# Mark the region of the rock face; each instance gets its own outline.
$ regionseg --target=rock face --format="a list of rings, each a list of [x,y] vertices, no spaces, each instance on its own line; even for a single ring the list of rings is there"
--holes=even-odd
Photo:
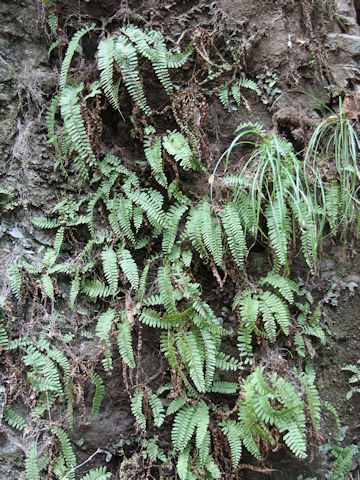
[[[192,30],[200,37],[211,24],[217,34],[223,30],[243,39],[243,66],[246,76],[255,80],[261,91],[261,101],[250,93],[243,107],[226,113],[214,96],[210,102],[205,125],[212,167],[233,139],[234,128],[243,121],[259,121],[269,129],[273,126],[302,150],[320,115],[311,98],[301,95],[299,91],[305,91],[335,108],[337,95],[352,95],[360,109],[360,0],[346,0],[324,1],[325,6],[311,11],[311,0],[261,0],[254,2],[245,0],[193,1],[140,1],[119,2],[109,0],[53,1],[54,10],[64,33],[69,20],[69,35],[94,19],[100,29],[103,24],[106,32],[113,33],[126,21],[137,21],[143,26],[164,31],[170,41]],[[52,245],[54,237],[50,230],[37,229],[29,220],[31,215],[44,215],[69,192],[76,194],[77,183],[66,182],[59,171],[54,171],[54,155],[48,145],[45,124],[45,112],[58,85],[59,63],[48,59],[50,40],[46,24],[49,8],[39,0],[3,0],[0,6],[0,188],[8,190],[18,205],[3,209],[0,228],[0,263],[4,272],[0,277],[0,297],[12,298],[6,271],[9,264],[21,257],[33,262],[40,262],[39,248]],[[358,242],[345,252],[339,239],[332,244],[325,242],[318,276],[309,281],[309,287],[324,306],[324,327],[328,333],[326,345],[316,348],[313,364],[317,372],[321,397],[335,405],[348,431],[345,443],[359,444],[360,413],[356,408],[357,396],[347,402],[348,378],[341,368],[358,360],[360,348],[360,290]],[[80,461],[85,461],[98,447],[105,452],[100,455],[98,465],[103,465],[106,453],[115,478],[130,479],[132,464],[137,459],[134,444],[139,442],[126,392],[126,380],[118,359],[115,370],[108,379],[104,408],[90,421],[84,420],[81,401],[75,407],[75,422],[78,426],[72,437],[77,442]],[[315,449],[315,463],[309,464],[276,451],[263,464],[275,470],[271,473],[256,473],[249,470],[244,478],[298,479],[327,478],[334,457],[323,449],[322,453]],[[26,431],[21,435],[4,423],[0,439],[0,480],[18,480],[24,472],[24,452],[29,449],[37,432]],[[139,161],[137,146],[131,147],[123,139],[130,131],[123,132],[104,111],[102,140],[115,152],[123,154],[129,163]],[[68,333],[80,330],[77,314],[63,311],[55,315],[53,306],[46,306],[39,329],[48,324],[48,338],[56,343],[55,323]],[[160,340],[144,328],[144,348],[141,366],[135,374],[141,379],[145,372],[156,380],[163,366],[151,348]],[[96,341],[85,338],[78,350],[88,364],[102,352]],[[249,272],[256,277],[261,275],[267,258],[264,252],[255,252],[249,260]],[[333,443],[337,433],[330,414],[322,425],[325,443]],[[187,179],[189,188],[208,194],[207,179]],[[98,313],[93,305],[86,305],[88,323]],[[70,294],[70,286],[64,281],[62,286],[64,306]],[[93,55],[96,47],[90,43],[83,45],[85,55]],[[12,379],[4,375],[2,379],[4,393],[9,389]],[[171,465],[163,468],[167,478],[176,478]],[[64,257],[65,263],[74,247],[70,238]],[[273,103],[278,94],[295,88],[299,93],[284,95]],[[149,95],[158,98],[157,86],[149,84]],[[20,323],[31,321],[27,318],[18,319],[18,335],[26,328]],[[299,277],[306,274],[304,265],[299,262]],[[352,467],[354,474],[360,471],[356,458]],[[92,387],[89,382],[82,386],[87,395]],[[20,401],[17,406],[20,412],[24,406]],[[166,439],[170,445],[170,429]]]

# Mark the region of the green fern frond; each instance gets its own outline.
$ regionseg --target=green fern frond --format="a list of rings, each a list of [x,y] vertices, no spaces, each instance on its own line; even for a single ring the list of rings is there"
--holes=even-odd
[[[172,441],[175,451],[183,451],[186,447],[194,433],[197,424],[197,420],[196,409],[190,405],[186,405],[180,410],[176,414],[173,424],[171,435]]]
[[[346,447],[336,447],[330,452],[335,456],[335,460],[333,466],[333,471],[331,476],[331,480],[341,480],[345,479],[350,472],[353,462],[354,457],[358,451],[358,447],[355,445],[350,445]]]
[[[236,359],[233,357],[222,352],[217,352],[216,361],[216,367],[226,371],[230,371],[228,370],[234,371],[238,370],[241,366],[240,362]]]
[[[81,480],[106,480],[111,478],[112,474],[109,472],[107,472],[106,467],[99,467],[87,473],[85,476],[81,477]]]
[[[187,402],[185,398],[181,396],[175,397],[177,398],[172,399],[168,407],[166,412],[166,416],[168,416],[174,413],[175,413],[183,407]]]
[[[205,392],[206,390],[204,374],[204,347],[202,339],[198,332],[190,331],[185,332],[180,332],[177,336],[177,345],[183,361],[188,369],[191,378],[199,392]]]
[[[111,330],[112,326],[112,323],[115,317],[115,310],[111,308],[109,308],[105,313],[101,314],[98,320],[96,327],[96,335],[100,338],[104,340],[108,340],[109,334]]]
[[[168,51],[167,54],[167,64],[168,68],[180,68],[185,65],[185,64],[194,51],[194,46],[191,42],[187,49],[183,52],[179,53],[172,53]]]
[[[275,341],[276,337],[276,327],[273,320],[274,318],[278,324],[285,335],[289,335],[290,321],[290,313],[288,307],[282,299],[276,295],[268,291],[261,293],[260,299],[261,297],[260,309],[262,313],[262,317],[264,324],[265,330],[270,341]]]
[[[57,18],[56,14],[54,10],[50,10],[48,14],[48,19],[47,19],[50,29],[51,33],[55,36],[57,35],[57,31],[58,25]]]
[[[325,208],[327,219],[329,223],[332,235],[336,235],[339,227],[341,210],[341,191],[340,186],[336,182],[332,182],[326,187],[325,198]]]
[[[167,320],[164,320],[161,313],[150,309],[143,308],[140,315],[139,320],[143,323],[152,327],[153,328],[159,328],[168,329],[172,327],[172,322]]]
[[[173,156],[182,168],[186,168],[194,170],[199,170],[200,166],[189,145],[185,137],[178,131],[174,130],[175,131],[168,131],[166,136],[163,137],[162,144],[164,148],[168,153],[169,155]]]
[[[181,205],[177,203],[171,205],[169,209],[166,214],[167,218],[167,226],[163,232],[162,246],[162,250],[165,255],[170,254],[175,242],[179,223],[183,215],[188,207],[185,205]]]
[[[261,92],[258,86],[253,80],[244,78],[246,79],[244,79],[241,80],[239,85],[240,85],[241,88],[246,88],[255,91],[260,97],[261,93]]]
[[[221,215],[222,224],[224,228],[226,234],[229,247],[235,262],[239,267],[243,267],[244,263],[244,258],[247,252],[244,232],[242,226],[241,221],[236,208],[231,202],[225,205],[224,211]]]
[[[104,298],[109,296],[113,294],[112,291],[111,287],[103,282],[96,280],[95,281],[83,280],[81,283],[81,291],[87,295],[91,298],[95,300],[98,298]]]
[[[132,398],[131,403],[131,410],[137,421],[139,425],[143,431],[146,431],[146,419],[143,413],[143,402],[144,392],[141,388],[135,392],[135,393]]]
[[[113,76],[114,64],[114,39],[110,37],[100,42],[98,46],[98,65],[100,72],[100,79],[103,90],[110,103],[113,108],[121,113],[119,109],[118,97],[118,93],[115,87],[114,82]]]
[[[114,45],[114,57],[121,71],[122,77],[128,91],[134,102],[138,104],[145,114],[151,115],[152,111],[148,105],[146,99],[140,79],[138,71],[138,59],[136,49],[130,44],[125,36],[121,35],[116,38]]]
[[[131,255],[130,251],[123,247],[119,250],[118,255],[121,269],[131,284],[135,291],[137,291],[139,286],[139,275],[137,266],[134,260]]]
[[[191,447],[189,444],[189,446],[182,450],[180,454],[179,455],[176,466],[176,471],[180,479],[181,480],[188,480],[189,478],[190,464],[190,460],[189,456]]]
[[[76,459],[71,443],[70,439],[64,430],[58,426],[54,426],[51,431],[59,440],[61,444],[61,449],[68,471],[76,465]],[[74,473],[67,476],[72,480],[74,480]]]
[[[213,257],[214,261],[217,266],[222,266],[222,258],[223,254],[222,245],[221,228],[219,223],[214,223],[211,216],[210,203],[204,202],[201,207],[202,214],[201,225],[201,230],[203,239],[207,249]]]
[[[154,127],[150,126],[145,128],[144,145],[144,149],[146,158],[151,168],[154,173],[155,178],[162,187],[167,188],[168,184],[167,179],[163,171],[162,144],[161,137],[155,135],[156,131],[155,131]]]
[[[32,224],[41,229],[51,229],[56,228],[60,226],[61,222],[59,219],[52,218],[52,219],[44,217],[31,217],[30,220]]]
[[[153,227],[161,229],[167,226],[167,221],[166,216],[162,208],[163,203],[164,199],[161,193],[153,189],[149,188],[147,191],[139,192],[141,191],[132,192],[127,195],[139,206],[145,211],[148,219],[150,223]]]
[[[117,256],[115,252],[112,247],[107,247],[102,251],[101,258],[102,256],[102,261],[105,277],[110,287],[113,294],[115,294],[117,290],[119,276],[117,264]]]
[[[237,383],[233,382],[219,381],[214,381],[212,386],[211,388],[211,392],[218,393],[229,394],[233,394],[237,393],[239,387]]]
[[[37,445],[35,442],[32,447],[28,450],[26,452],[25,466],[26,480],[40,480],[40,473],[37,461]]]
[[[123,361],[131,368],[135,368],[136,365],[135,362],[132,345],[131,326],[126,318],[122,322],[117,325],[117,330],[118,332],[117,337],[118,349]]]
[[[67,49],[62,65],[60,75],[59,89],[60,91],[64,90],[66,83],[69,70],[70,66],[73,56],[79,45],[81,38],[90,31],[95,28],[95,22],[91,26],[87,26],[78,31],[73,37],[69,43]]]
[[[266,285],[271,286],[281,294],[285,300],[287,300],[290,304],[294,303],[294,293],[300,294],[299,288],[295,282],[283,277],[275,272],[269,272],[266,277],[261,278],[259,284],[262,285]]]
[[[21,294],[21,290],[22,280],[20,270],[21,269],[20,265],[19,265],[15,263],[11,263],[8,268],[8,272],[10,287],[12,292],[18,300],[20,300]]]
[[[209,406],[202,400],[198,405],[196,411],[196,420],[195,418],[196,424],[196,445],[199,449],[203,442],[207,433],[210,420],[209,411]]]
[[[153,394],[152,390],[148,390],[147,393],[147,397],[154,417],[154,421],[155,425],[159,427],[163,424],[165,416],[164,409],[163,405],[160,398],[154,393]]]
[[[223,433],[227,438],[230,448],[233,467],[237,468],[241,458],[242,453],[242,449],[241,432],[238,425],[235,421],[224,419],[220,425]]]
[[[64,127],[71,143],[72,148],[78,152],[80,158],[88,165],[93,165],[96,163],[96,159],[92,150],[81,113],[81,108],[78,102],[78,94],[84,89],[83,84],[79,86],[69,86],[65,87],[61,94],[59,104],[60,102],[61,115],[64,122]]]
[[[229,83],[227,83],[219,87],[217,92],[220,100],[223,106],[226,111],[231,112],[232,110],[231,105],[230,107],[229,90]]]
[[[265,210],[267,221],[268,233],[272,248],[274,252],[274,270],[277,271],[283,266],[287,264],[287,253],[290,230],[290,224],[288,216],[288,210],[282,197],[278,194],[275,200],[270,202],[267,206]]]
[[[168,265],[162,266],[164,267],[159,267],[158,272],[158,278],[157,276],[158,282],[159,290],[161,297],[163,303],[168,313],[171,314],[177,313],[175,296],[172,286],[171,278],[170,273],[170,269]]]
[[[9,405],[5,405],[3,412],[3,419],[10,425],[18,430],[24,430],[27,425],[26,421],[18,414],[12,410],[10,406]]]
[[[54,287],[51,278],[48,274],[44,274],[41,278],[42,285],[44,289],[45,294],[53,301],[55,301]]]
[[[168,58],[166,46],[164,39],[161,33],[156,31],[152,32],[153,47],[151,50],[150,58],[156,75],[162,85],[169,96],[171,98],[173,94],[173,87],[169,73],[168,68]]]
[[[91,379],[93,383],[95,386],[95,391],[92,403],[91,415],[92,417],[96,415],[99,411],[104,395],[105,388],[104,385],[103,381],[99,374],[95,373],[94,371],[91,375]]]

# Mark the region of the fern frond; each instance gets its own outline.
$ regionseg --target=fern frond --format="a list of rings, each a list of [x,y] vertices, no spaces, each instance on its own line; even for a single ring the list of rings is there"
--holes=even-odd
[[[117,290],[118,284],[119,275],[117,265],[117,256],[112,247],[106,247],[102,252],[101,256],[102,260],[105,277],[110,287],[113,294],[115,294]]]
[[[241,458],[242,453],[242,449],[241,432],[238,425],[235,421],[225,419],[227,420],[222,421],[220,425],[223,433],[227,438],[230,448],[233,467],[237,468]]]
[[[290,230],[290,224],[288,216],[288,211],[283,198],[278,194],[275,200],[270,202],[267,206],[265,210],[267,221],[268,233],[272,248],[274,252],[274,270],[277,271],[283,266],[287,264],[287,252]]]
[[[10,287],[12,292],[18,300],[20,300],[21,294],[21,290],[22,280],[20,270],[21,266],[15,263],[11,263],[8,268],[8,272]]]
[[[185,398],[181,396],[175,397],[177,398],[172,399],[168,407],[166,412],[166,416],[168,416],[174,413],[175,413],[183,407],[187,402]]]
[[[123,361],[131,368],[135,368],[136,365],[135,362],[132,345],[131,326],[126,318],[125,318],[121,324],[120,322],[117,326],[118,333],[117,336],[118,349]]]
[[[194,46],[191,42],[187,49],[183,52],[179,53],[172,53],[168,51],[167,54],[167,64],[168,68],[180,68],[185,65],[185,64],[193,52],[194,50]]]
[[[18,430],[24,430],[27,425],[26,421],[17,413],[13,411],[9,405],[5,405],[4,407],[3,414],[3,419],[10,425]]]
[[[79,45],[81,38],[90,31],[95,28],[95,22],[91,26],[87,26],[78,31],[73,37],[69,43],[67,49],[61,68],[60,77],[59,88],[60,92],[64,89],[66,84],[68,73],[73,56]]]
[[[54,426],[51,431],[59,440],[61,444],[61,448],[62,452],[67,468],[70,469],[76,465],[76,459],[71,443],[70,439],[64,430],[58,426]],[[72,480],[75,478],[73,473],[67,476]]]
[[[163,137],[162,144],[164,148],[169,154],[175,158],[182,168],[188,168],[194,170],[199,170],[200,165],[193,153],[185,137],[178,131],[174,130],[175,131],[168,131],[166,136]]]
[[[44,274],[41,278],[42,285],[44,289],[45,294],[53,301],[55,301],[54,287],[51,278],[48,274]]]
[[[101,84],[105,94],[113,108],[121,113],[119,109],[118,96],[117,91],[114,84],[113,74],[114,66],[114,39],[110,37],[106,39],[101,41],[98,46],[98,65],[100,72],[100,78]]]
[[[156,75],[162,85],[169,96],[171,98],[173,94],[173,87],[169,73],[168,68],[168,58],[166,46],[163,36],[160,32],[154,31],[153,30],[152,35],[153,47],[150,54],[151,61]]]
[[[183,449],[179,455],[178,460],[176,466],[176,471],[180,479],[181,480],[187,480],[189,479],[190,461],[189,455],[191,447],[190,445]]]
[[[171,205],[169,209],[166,214],[167,218],[167,226],[163,232],[162,246],[162,250],[165,255],[170,254],[175,242],[179,223],[183,215],[188,207],[185,205],[181,205],[177,203],[172,205]]]
[[[137,291],[139,286],[139,277],[137,265],[131,255],[130,251],[123,247],[119,250],[118,255],[121,269],[131,284],[135,291]]]
[[[99,411],[102,400],[103,400],[104,394],[105,389],[103,381],[99,374],[95,372],[93,372],[91,376],[92,381],[95,386],[95,391],[92,403],[91,415],[92,417],[96,415]]]
[[[106,471],[106,467],[99,467],[99,468],[92,470],[80,479],[83,480],[105,480],[110,479],[112,475],[111,473]]]
[[[147,395],[148,400],[154,417],[154,421],[155,425],[159,427],[163,424],[165,416],[164,409],[163,405],[160,398],[154,393],[153,394],[152,390],[148,390]]]
[[[31,217],[30,220],[32,224],[41,229],[51,229],[56,228],[60,226],[61,222],[59,219],[52,218],[52,219],[44,217]]]
[[[125,36],[119,35],[115,41],[114,46],[114,57],[119,66],[125,84],[128,91],[134,102],[138,104],[145,114],[151,115],[152,111],[148,105],[146,99],[140,79],[138,71],[138,59],[136,49],[129,43]]]
[[[233,394],[237,393],[238,389],[238,384],[234,382],[218,381],[214,381],[212,386],[211,388],[211,392],[218,393],[229,394]]]
[[[221,215],[222,224],[224,228],[227,238],[228,243],[233,257],[235,262],[239,267],[243,267],[245,254],[247,253],[246,246],[245,237],[241,221],[236,208],[231,202],[225,205],[224,211]]]
[[[103,298],[107,297],[113,294],[112,291],[111,287],[103,282],[96,280],[95,281],[83,280],[81,284],[81,288],[82,292],[88,295],[91,299]]]
[[[201,226],[201,230],[204,242],[208,251],[213,257],[214,261],[217,266],[222,266],[222,258],[223,252],[222,247],[221,228],[219,223],[214,223],[211,216],[209,203],[205,202],[201,206],[202,215]]]
[[[161,297],[163,303],[168,313],[171,314],[177,313],[175,296],[172,286],[171,278],[170,273],[170,269],[168,265],[162,266],[164,267],[159,267],[158,272],[158,278],[157,276],[158,282],[159,290]]]
[[[209,406],[202,400],[198,405],[196,411],[196,420],[195,418],[196,424],[196,445],[199,449],[203,442],[207,433],[210,419],[209,412]]]
[[[172,441],[175,451],[183,451],[186,447],[194,433],[197,423],[196,409],[191,406],[187,405],[180,409],[176,414],[173,424],[171,435]]]
[[[91,146],[85,127],[81,112],[81,108],[78,102],[78,94],[83,90],[84,86],[80,85],[81,86],[69,86],[65,87],[60,96],[60,101],[61,115],[63,119],[66,132],[71,143],[72,148],[78,152],[80,158],[88,165],[93,165],[96,163],[96,159],[91,147]]]
[[[260,285],[266,285],[271,286],[278,291],[283,297],[286,300],[291,304],[294,303],[294,293],[300,294],[299,288],[295,282],[283,277],[275,272],[269,272],[266,277],[261,278],[259,282]]]
[[[141,388],[135,392],[135,393],[132,398],[131,403],[131,410],[137,421],[139,425],[143,431],[146,431],[146,419],[143,413],[143,402],[144,392]]]
[[[37,461],[37,445],[35,442],[32,447],[28,450],[26,452],[25,466],[26,480],[40,480],[40,473]]]

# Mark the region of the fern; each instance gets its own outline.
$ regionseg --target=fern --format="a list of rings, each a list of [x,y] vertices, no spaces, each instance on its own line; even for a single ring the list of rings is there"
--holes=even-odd
[[[163,171],[162,146],[161,138],[153,136],[156,132],[154,128],[150,126],[145,129],[144,144],[144,149],[146,158],[151,168],[154,173],[155,178],[162,187],[167,188],[168,184],[167,179]]]
[[[85,476],[81,477],[81,480],[103,480],[110,479],[112,475],[111,473],[106,471],[106,467],[99,467],[87,473]]]
[[[101,84],[108,99],[112,107],[117,110],[121,113],[119,109],[118,98],[118,94],[115,87],[113,79],[114,57],[114,39],[110,37],[99,43],[98,48],[98,64],[100,72],[100,78]]]
[[[231,203],[225,205],[224,211],[221,215],[222,224],[226,234],[229,247],[235,262],[239,267],[243,267],[245,254],[247,253],[246,246],[245,237],[240,218],[237,211],[236,207]]]
[[[83,280],[81,284],[81,291],[86,294],[91,298],[95,300],[98,298],[104,298],[113,294],[112,291],[111,287],[103,282],[97,280],[93,281]]]
[[[186,480],[189,478],[190,462],[189,454],[190,452],[191,446],[189,446],[183,450],[179,455],[176,467],[176,470],[180,480]]]
[[[354,456],[357,453],[358,449],[356,445],[350,445],[346,447],[336,447],[330,452],[335,456],[335,460],[333,466],[333,470],[332,474],[329,478],[332,480],[343,480],[349,473],[352,466]]]
[[[20,415],[13,411],[9,405],[5,405],[3,412],[3,419],[10,425],[18,430],[23,430],[26,428],[27,424],[26,422]]]
[[[287,251],[290,228],[290,223],[288,217],[287,218],[288,212],[283,198],[278,194],[274,201],[271,201],[267,206],[265,211],[267,222],[269,238],[275,255],[274,262],[274,270],[278,271],[282,265],[286,265],[287,261]]]
[[[44,274],[41,278],[42,285],[44,289],[45,294],[53,301],[55,301],[54,287],[50,276],[48,274]]]
[[[203,239],[207,249],[214,259],[215,264],[218,266],[222,266],[222,257],[223,253],[222,249],[221,228],[218,223],[214,223],[211,217],[210,209],[210,205],[206,202],[204,202],[201,207],[202,214],[201,223],[201,230]]]
[[[164,148],[169,154],[175,158],[182,168],[186,168],[194,170],[199,170],[199,164],[194,155],[187,141],[183,135],[179,131],[173,130],[175,131],[168,131],[166,136],[163,137],[162,144]]]
[[[81,38],[90,31],[95,28],[94,22],[91,26],[87,26],[78,31],[73,37],[71,41],[69,42],[65,56],[62,65],[60,75],[59,89],[60,91],[64,90],[67,80],[67,78],[72,58],[79,45]]]
[[[140,389],[138,390],[137,390],[132,398],[131,403],[131,410],[137,421],[139,425],[143,431],[146,431],[146,419],[143,413],[143,405],[144,391]]]
[[[37,461],[37,445],[35,442],[32,447],[28,450],[26,452],[25,466],[26,480],[40,480],[40,473]]]
[[[300,294],[299,288],[296,283],[273,272],[269,272],[266,277],[261,278],[259,282],[260,285],[267,285],[271,286],[282,295],[282,297],[286,300],[291,304],[294,303],[294,293]]]
[[[138,59],[136,49],[129,43],[125,36],[121,35],[116,38],[114,45],[114,57],[121,71],[122,77],[130,95],[134,101],[134,102],[138,104],[145,114],[151,115],[152,111],[148,105],[145,96],[138,72]]]
[[[164,411],[164,409],[161,401],[159,397],[150,390],[148,390],[147,393],[147,397],[154,417],[154,421],[155,425],[159,427],[163,424],[165,416]]]
[[[105,349],[105,358],[103,361],[104,368],[107,372],[112,369],[111,346],[109,336],[112,327],[112,323],[115,317],[115,310],[110,308],[104,313],[99,317],[96,327],[96,335],[104,341]]]
[[[104,385],[102,378],[95,372],[94,371],[91,375],[91,379],[93,383],[95,386],[95,391],[92,403],[91,415],[92,417],[96,415],[99,411],[102,400],[103,400],[105,388]]]
[[[65,431],[61,427],[56,426],[51,429],[51,431],[59,440],[61,444],[61,448],[62,458],[61,456],[58,462],[62,468],[62,463],[64,463],[64,469],[67,474],[67,478],[71,480],[75,480],[75,476],[73,472],[70,473],[70,471],[76,464],[76,458],[69,438]]]
[[[194,434],[197,423],[197,419],[196,410],[194,407],[188,405],[185,406],[177,412],[174,420],[171,435],[172,441],[175,451],[183,451],[186,447],[191,438]]]
[[[159,290],[161,297],[161,299],[165,307],[167,312],[171,314],[177,313],[175,296],[174,295],[174,291],[172,287],[171,279],[170,274],[170,270],[168,265],[158,268],[158,282]]]
[[[83,84],[76,86],[66,86],[60,96],[60,107],[65,129],[73,149],[77,151],[82,161],[91,166],[95,164],[96,160],[90,144],[81,114],[81,109],[78,103],[78,95],[84,88]]]
[[[162,248],[164,255],[170,254],[175,242],[179,223],[183,215],[188,207],[185,205],[175,204],[171,206],[166,214],[167,218],[167,227],[163,230]]]
[[[112,247],[108,247],[104,249],[101,255],[105,277],[110,287],[112,294],[116,293],[118,285],[118,279],[117,256]]]
[[[119,352],[121,356],[123,361],[131,368],[135,368],[136,366],[132,347],[131,326],[126,318],[124,318],[122,323],[117,324],[117,340]]]
[[[119,260],[121,269],[131,284],[135,291],[137,291],[139,286],[139,276],[137,266],[130,253],[127,249],[121,248],[118,253]]]
[[[9,265],[8,269],[8,273],[10,285],[11,290],[17,299],[20,300],[21,294],[21,290],[22,280],[20,270],[21,266],[15,263],[13,263]]]
[[[166,45],[162,35],[160,32],[153,31],[151,36],[153,43],[153,47],[150,54],[151,61],[156,75],[167,93],[171,98],[173,94],[173,86],[170,77],[168,69],[168,62]]]
[[[234,468],[236,468],[240,461],[242,453],[241,431],[238,424],[234,421],[228,420],[223,420],[221,424],[223,434],[226,436],[230,447],[232,462]]]
[[[53,218],[53,219],[48,218],[44,217],[31,217],[30,219],[33,224],[37,227],[41,229],[51,229],[59,227],[61,223],[61,220]]]

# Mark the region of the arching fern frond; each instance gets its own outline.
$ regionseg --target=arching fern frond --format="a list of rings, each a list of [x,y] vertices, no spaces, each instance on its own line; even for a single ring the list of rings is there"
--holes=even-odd
[[[76,86],[69,86],[65,87],[60,96],[60,103],[61,115],[64,122],[64,127],[71,143],[72,148],[77,151],[80,157],[86,164],[91,165],[95,164],[96,160],[89,141],[81,113],[81,108],[78,102],[78,95],[84,88],[83,84]]]
[[[65,87],[68,73],[73,56],[79,45],[80,39],[87,33],[95,28],[95,22],[91,26],[87,26],[78,31],[73,37],[69,43],[67,49],[62,65],[60,75],[59,90],[62,91]]]

